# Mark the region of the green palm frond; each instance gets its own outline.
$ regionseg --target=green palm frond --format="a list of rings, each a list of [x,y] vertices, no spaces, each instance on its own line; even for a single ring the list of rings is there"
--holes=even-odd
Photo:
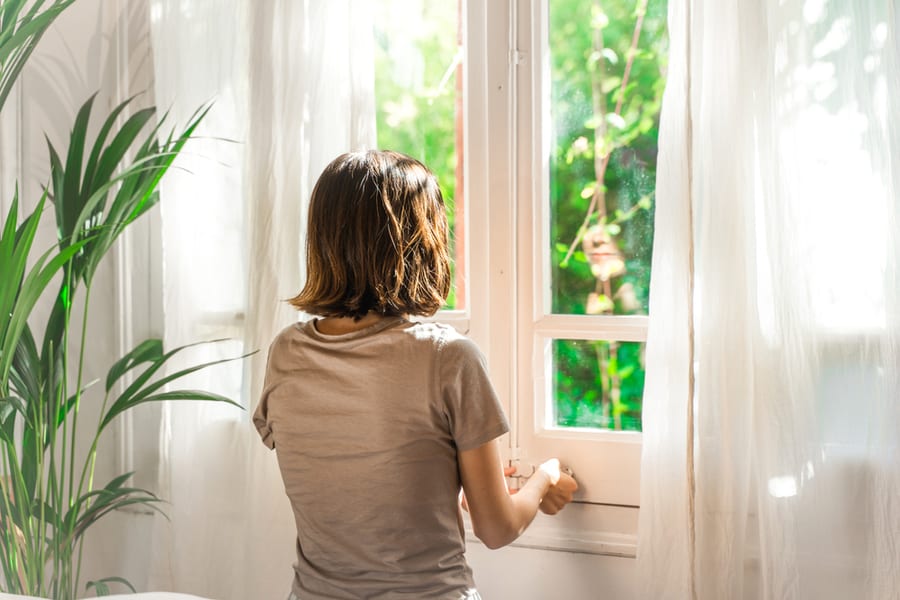
[[[148,490],[127,486],[131,473],[115,477],[102,487],[94,488],[93,479],[100,435],[116,418],[141,403],[177,400],[215,401],[240,406],[229,398],[203,390],[167,388],[193,372],[243,357],[206,362],[166,373],[172,359],[189,346],[164,351],[161,340],[145,340],[112,365],[105,379],[99,416],[92,431],[93,441],[86,455],[75,440],[85,440],[78,423],[80,406],[91,383],[82,382],[90,289],[99,265],[125,229],[159,202],[158,185],[210,108],[202,106],[180,131],[163,132],[166,115],[159,119],[154,108],[133,109],[133,97],[115,107],[103,121],[95,136],[89,136],[95,93],[78,110],[65,151],[61,153],[48,141],[50,176],[34,211],[21,218],[18,189],[7,214],[0,220],[0,482],[0,589],[11,593],[75,600],[79,586],[80,553],[84,537],[92,526],[111,512],[137,504],[159,512],[160,498]],[[0,0],[0,109],[37,42],[59,14],[75,0]],[[57,241],[49,250],[36,248],[37,230],[49,202],[56,225]],[[118,576],[89,581],[85,589],[107,596],[113,583],[135,588]],[[72,340],[73,298],[83,297],[79,340]],[[35,308],[44,302],[52,307],[44,323],[35,323]],[[54,295],[46,290],[51,284],[60,286]],[[42,332],[40,347],[34,332]],[[71,350],[80,340],[80,351]]]
[[[46,0],[35,0],[29,4],[28,0],[4,0],[0,6],[0,108],[1,110],[21,71],[40,39],[54,21],[75,0],[55,0],[45,8]]]

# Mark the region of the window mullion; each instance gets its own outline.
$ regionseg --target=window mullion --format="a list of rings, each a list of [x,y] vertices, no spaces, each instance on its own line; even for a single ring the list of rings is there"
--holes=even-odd
[[[648,317],[644,316],[580,315],[547,315],[538,319],[534,324],[534,333],[539,336],[558,339],[604,340],[627,341],[641,342],[646,341],[648,322]]]

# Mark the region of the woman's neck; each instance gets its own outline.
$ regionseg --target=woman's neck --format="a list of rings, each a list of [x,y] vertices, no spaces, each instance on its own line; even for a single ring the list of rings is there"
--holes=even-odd
[[[326,335],[338,335],[355,332],[368,327],[385,319],[391,317],[372,312],[369,312],[359,320],[349,317],[326,317],[316,321],[315,326],[318,331]]]

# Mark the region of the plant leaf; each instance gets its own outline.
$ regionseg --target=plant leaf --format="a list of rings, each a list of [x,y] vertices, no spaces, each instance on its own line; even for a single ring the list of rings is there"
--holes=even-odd
[[[107,147],[102,151],[94,177],[97,181],[105,182],[111,178],[116,167],[124,158],[126,153],[149,120],[155,113],[155,108],[147,108],[138,111],[129,117]]]
[[[56,188],[54,201],[63,206],[65,223],[61,228],[68,238],[74,230],[83,224],[74,222],[81,210],[81,199],[80,188],[84,148],[90,114],[92,106],[97,94],[95,92],[81,107],[78,112],[72,129],[61,188]]]
[[[135,587],[127,580],[121,577],[108,577],[86,583],[85,591],[89,591],[93,586],[98,596],[105,596],[109,595],[109,590],[108,583],[119,583],[129,588],[132,593],[137,593]]]
[[[43,291],[59,269],[63,267],[89,240],[80,240],[79,242],[62,250],[47,262],[49,256],[53,249],[49,250],[38,259],[23,282],[19,291],[19,296],[12,309],[7,330],[0,333],[4,334],[0,340],[0,383],[7,382],[15,347],[35,304]]]
[[[4,273],[6,285],[0,286],[0,350],[6,346],[5,341],[7,337],[13,310],[18,297],[22,294],[22,283],[27,263],[37,229],[38,224],[45,197],[41,198],[34,212],[24,219],[21,225],[16,229],[15,224],[18,208],[18,193],[16,193],[0,241],[0,272]],[[5,378],[0,379],[0,383],[5,382]]]
[[[54,205],[54,209],[57,227],[57,237],[65,245],[70,241],[72,233],[72,229],[69,224],[70,219],[74,223],[74,218],[67,217],[65,203],[66,198],[63,193],[65,168],[59,155],[49,138],[45,135],[45,140],[47,145],[50,162],[50,188],[52,196],[51,199]]]
[[[128,371],[145,362],[152,362],[160,359],[163,355],[163,347],[161,339],[149,339],[142,342],[119,360],[112,367],[109,371],[106,381],[106,391],[109,392],[117,380],[121,377]]]
[[[84,170],[83,184],[81,192],[81,196],[88,196],[93,187],[93,181],[96,175],[95,171],[107,137],[110,131],[121,113],[134,98],[134,95],[121,103],[113,109],[102,126],[96,138],[90,155]]]
[[[30,327],[27,323],[22,331],[14,353],[10,376],[14,388],[23,398],[38,398],[41,393],[41,385],[39,379],[41,368],[41,363]]]
[[[108,585],[102,580],[96,581],[89,581],[86,586],[86,591],[93,587],[94,587],[97,596],[100,597],[108,596],[110,592]]]
[[[154,128],[138,152],[131,166],[119,177],[121,185],[110,207],[99,233],[97,247],[88,258],[83,276],[86,282],[91,279],[102,257],[109,249],[125,227],[147,211],[158,202],[159,196],[156,189],[161,179],[210,109],[208,105],[195,112],[184,131],[176,138],[173,131],[161,148],[156,139],[160,124]]]
[[[200,342],[179,347],[157,358],[121,393],[109,407],[99,426],[100,432],[118,415],[132,407],[147,401],[154,401],[179,398],[162,398],[156,397],[146,401],[146,397],[151,395],[156,391],[169,383],[196,371],[212,366],[245,358],[255,353],[249,353],[241,356],[207,362],[184,369],[148,383],[151,379],[165,364],[172,357],[187,348],[206,343],[213,343],[224,340],[214,340],[210,342]],[[209,398],[196,398],[201,400],[223,401],[224,397],[212,393]],[[236,406],[240,405],[228,399],[224,400]]]
[[[8,415],[10,410],[14,410],[24,415],[26,411],[25,405],[21,398],[13,396],[10,396],[0,399],[0,414]],[[5,421],[5,417],[0,417],[1,420]]]
[[[141,504],[153,510],[163,512],[154,505],[163,501],[154,494],[144,489],[127,487],[121,487],[125,477],[130,477],[131,473],[113,479],[104,489],[90,491],[80,496],[66,515],[65,521],[70,529],[69,537],[73,541],[81,536],[91,525],[110,512],[130,505]]]
[[[21,0],[4,0],[2,4],[2,30],[0,30],[0,65],[2,65],[2,76],[0,76],[0,108],[2,108],[22,69],[38,42],[59,14],[75,0],[57,0],[40,14],[36,13],[43,3],[43,0],[36,1],[23,19],[19,19],[19,13],[26,3]]]
[[[244,409],[242,405],[224,396],[210,392],[199,390],[178,390],[156,394],[142,394],[124,401],[121,397],[111,406],[100,425],[102,431],[114,418],[123,412],[141,404],[160,401],[177,400],[218,401]],[[185,371],[191,372],[217,364],[239,359],[232,358],[201,365]],[[176,379],[182,375],[178,373],[168,379]]]

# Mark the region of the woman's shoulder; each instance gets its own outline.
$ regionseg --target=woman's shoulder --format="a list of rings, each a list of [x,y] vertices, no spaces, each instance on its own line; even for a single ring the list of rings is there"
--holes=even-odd
[[[432,322],[413,322],[410,327],[417,340],[429,343],[444,356],[448,354],[480,358],[482,354],[476,343],[468,337],[451,326],[444,324]]]
[[[410,321],[406,331],[412,334],[418,340],[425,342],[430,342],[439,345],[443,345],[451,341],[464,336],[451,326],[436,322],[428,322]]]
[[[302,321],[298,321],[287,326],[280,330],[271,341],[270,346],[270,352],[278,348],[283,347],[292,341],[304,336],[304,329],[310,325]]]

